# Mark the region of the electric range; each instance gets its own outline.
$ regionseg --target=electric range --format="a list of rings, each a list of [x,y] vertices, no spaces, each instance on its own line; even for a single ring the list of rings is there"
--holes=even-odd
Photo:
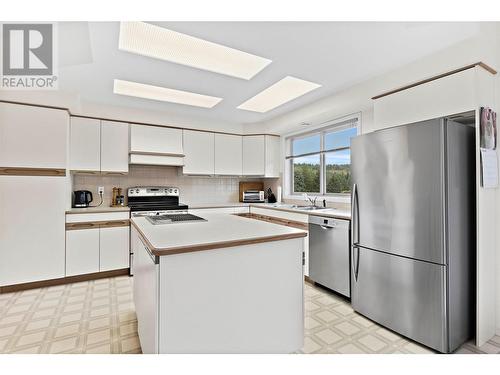
[[[127,189],[128,206],[130,209],[131,217],[142,216],[153,216],[162,215],[170,213],[176,213],[180,214],[187,213],[188,206],[179,202],[180,191],[177,187],[161,186],[148,186],[144,187],[132,187]]]
[[[164,215],[175,214],[185,215],[188,211],[188,206],[179,202],[180,191],[177,187],[165,186],[139,186],[137,187],[130,187],[127,191],[128,205],[131,217],[163,217]],[[134,265],[133,260],[134,256],[133,251],[133,246],[130,246],[130,275],[133,275],[133,271]]]

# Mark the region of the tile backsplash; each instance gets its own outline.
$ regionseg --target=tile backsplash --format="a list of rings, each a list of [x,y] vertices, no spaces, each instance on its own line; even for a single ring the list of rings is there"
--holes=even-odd
[[[124,195],[126,195],[126,188],[134,186],[177,186],[180,190],[180,201],[191,206],[234,203],[239,201],[239,181],[253,180],[246,178],[232,177],[184,176],[180,168],[174,167],[133,165],[129,165],[129,175],[119,176],[93,175],[73,175],[73,190],[90,190],[94,196],[94,205],[98,198],[97,190],[98,186],[104,186],[104,205],[111,205],[112,187],[120,187],[124,189]]]

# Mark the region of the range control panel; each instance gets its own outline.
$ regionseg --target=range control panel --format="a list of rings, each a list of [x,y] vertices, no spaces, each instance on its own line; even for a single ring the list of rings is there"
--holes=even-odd
[[[179,189],[176,187],[171,187],[164,186],[160,187],[132,187],[128,188],[128,197],[132,197],[136,196],[136,197],[159,196],[179,196]]]

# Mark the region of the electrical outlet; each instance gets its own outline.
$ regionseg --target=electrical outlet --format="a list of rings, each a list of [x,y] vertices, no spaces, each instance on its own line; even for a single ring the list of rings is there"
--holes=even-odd
[[[103,186],[99,186],[98,189],[98,194],[103,195],[104,193],[104,188]]]

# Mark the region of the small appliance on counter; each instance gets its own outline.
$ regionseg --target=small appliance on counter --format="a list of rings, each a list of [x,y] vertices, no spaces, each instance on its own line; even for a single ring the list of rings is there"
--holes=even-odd
[[[265,201],[264,192],[264,185],[262,181],[240,181],[239,186],[239,198],[240,202],[251,203],[262,203]]]
[[[76,208],[84,208],[89,207],[90,203],[93,201],[93,197],[91,192],[87,190],[78,190],[73,192],[73,207]]]
[[[243,192],[243,202],[248,203],[263,203],[265,202],[264,191],[262,190],[248,190]]]

